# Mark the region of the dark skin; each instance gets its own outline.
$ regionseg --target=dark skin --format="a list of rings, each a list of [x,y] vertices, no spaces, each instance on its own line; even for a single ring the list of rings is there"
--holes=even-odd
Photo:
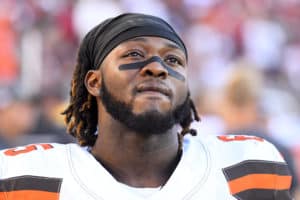
[[[110,52],[103,62],[99,70],[91,70],[86,74],[85,84],[90,94],[96,97],[98,106],[98,116],[99,134],[95,144],[92,149],[92,154],[112,175],[118,181],[134,187],[157,187],[165,184],[175,169],[180,159],[178,135],[178,131],[175,125],[165,133],[154,134],[150,135],[141,134],[128,128],[122,123],[114,119],[106,110],[99,97],[99,93],[101,86],[101,81],[103,78],[108,90],[114,97],[121,101],[132,105],[134,114],[138,115],[147,112],[156,111],[162,114],[174,109],[178,105],[183,103],[188,91],[187,82],[179,80],[169,75],[166,69],[157,62],[150,63],[141,69],[120,71],[117,67],[121,65],[145,60],[153,56],[158,56],[167,64],[186,78],[186,58],[184,52],[173,42],[166,39],[155,37],[139,37],[123,42]]]

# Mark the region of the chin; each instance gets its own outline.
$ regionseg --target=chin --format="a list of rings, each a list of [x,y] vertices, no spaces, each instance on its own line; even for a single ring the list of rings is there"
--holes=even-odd
[[[134,103],[133,109],[133,113],[136,114],[141,114],[150,112],[151,113],[153,112],[162,114],[170,112],[172,110],[170,102],[163,101],[157,100],[151,100],[147,101],[142,101]]]

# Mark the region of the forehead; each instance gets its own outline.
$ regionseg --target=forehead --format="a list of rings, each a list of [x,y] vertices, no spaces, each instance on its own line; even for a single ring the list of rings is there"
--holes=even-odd
[[[174,42],[168,39],[163,38],[159,37],[151,36],[143,36],[141,37],[136,37],[125,41],[119,44],[118,46],[132,45],[135,44],[142,44],[152,46],[167,47],[172,49],[176,49],[181,51],[183,52],[185,51],[181,48]]]

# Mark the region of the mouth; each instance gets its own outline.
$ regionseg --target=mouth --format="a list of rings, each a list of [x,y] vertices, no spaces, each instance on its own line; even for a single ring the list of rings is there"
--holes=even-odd
[[[165,96],[170,97],[171,95],[171,91],[167,87],[160,84],[143,84],[138,86],[136,91],[137,91],[138,95],[140,93],[159,94],[161,94]]]

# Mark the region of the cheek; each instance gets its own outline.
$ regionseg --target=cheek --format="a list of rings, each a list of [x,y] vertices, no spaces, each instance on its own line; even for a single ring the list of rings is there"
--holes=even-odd
[[[182,104],[185,101],[188,94],[188,86],[186,82],[184,83],[183,83],[175,85],[174,92],[175,90],[174,94],[173,99],[173,106],[175,107]]]
[[[184,102],[189,91],[188,86],[187,72],[186,68],[180,68],[176,71],[179,72],[185,79],[184,81],[178,80],[173,80],[174,91],[175,91],[174,97],[174,101],[179,102],[176,104],[180,104]]]
[[[130,100],[130,97],[132,93],[132,84],[131,84],[134,74],[134,72],[130,71],[127,72],[119,71],[116,66],[116,69],[112,69],[110,70],[104,71],[104,77],[103,75],[104,81],[108,90],[112,95],[120,100],[127,102]]]

